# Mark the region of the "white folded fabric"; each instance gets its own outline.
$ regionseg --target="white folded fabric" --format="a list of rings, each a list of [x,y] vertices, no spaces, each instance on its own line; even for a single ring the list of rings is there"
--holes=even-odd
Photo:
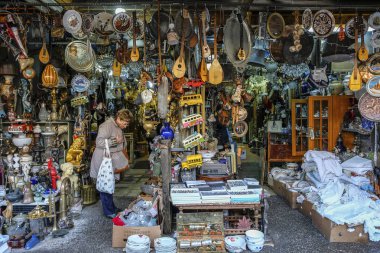
[[[342,163],[341,165],[344,170],[348,170],[349,171],[354,172],[357,174],[362,175],[369,171],[373,170],[373,161],[368,159],[367,159],[357,156],[354,157]]]

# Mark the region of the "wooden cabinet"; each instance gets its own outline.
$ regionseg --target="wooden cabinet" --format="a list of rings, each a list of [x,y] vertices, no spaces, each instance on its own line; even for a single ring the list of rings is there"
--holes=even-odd
[[[292,156],[298,156],[302,155],[308,150],[317,150],[332,151],[334,147],[340,131],[344,116],[350,106],[351,106],[353,97],[351,96],[312,96],[307,99],[296,99],[292,100]]]

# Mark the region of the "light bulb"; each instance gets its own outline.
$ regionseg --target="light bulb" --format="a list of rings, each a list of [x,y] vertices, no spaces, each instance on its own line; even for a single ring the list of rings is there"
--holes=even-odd
[[[123,8],[116,8],[115,13],[116,14],[123,12],[125,12],[125,9]]]

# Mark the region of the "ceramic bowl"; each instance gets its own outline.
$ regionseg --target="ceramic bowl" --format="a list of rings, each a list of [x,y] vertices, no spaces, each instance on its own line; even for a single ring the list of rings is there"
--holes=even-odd
[[[246,236],[246,240],[249,242],[254,242],[262,240],[264,240],[264,233],[258,230],[248,230],[248,232],[247,230],[245,234]]]
[[[252,252],[258,252],[262,250],[263,246],[264,245],[249,244],[248,245],[248,249]]]
[[[243,252],[243,249],[244,251],[246,247],[246,243],[243,237],[239,236],[227,236],[225,239],[226,248],[227,248],[229,252],[238,253]]]
[[[32,140],[32,138],[23,137],[25,138],[23,138],[16,137],[12,138],[12,141],[14,145],[20,148],[24,147],[22,146],[27,146],[31,144]]]

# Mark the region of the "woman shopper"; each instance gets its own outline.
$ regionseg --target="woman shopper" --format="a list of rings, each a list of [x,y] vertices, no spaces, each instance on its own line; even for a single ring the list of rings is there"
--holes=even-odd
[[[99,126],[98,133],[96,140],[96,147],[93,154],[91,162],[90,176],[96,180],[102,162],[106,147],[106,140],[110,150],[113,170],[114,168],[115,177],[120,177],[120,173],[128,169],[128,156],[126,150],[126,144],[122,130],[128,126],[132,118],[132,114],[128,109],[123,109],[118,111],[115,118],[111,117]],[[120,209],[116,208],[113,201],[113,194],[102,192],[100,192],[100,197],[102,204],[104,215],[109,218],[114,218]]]

